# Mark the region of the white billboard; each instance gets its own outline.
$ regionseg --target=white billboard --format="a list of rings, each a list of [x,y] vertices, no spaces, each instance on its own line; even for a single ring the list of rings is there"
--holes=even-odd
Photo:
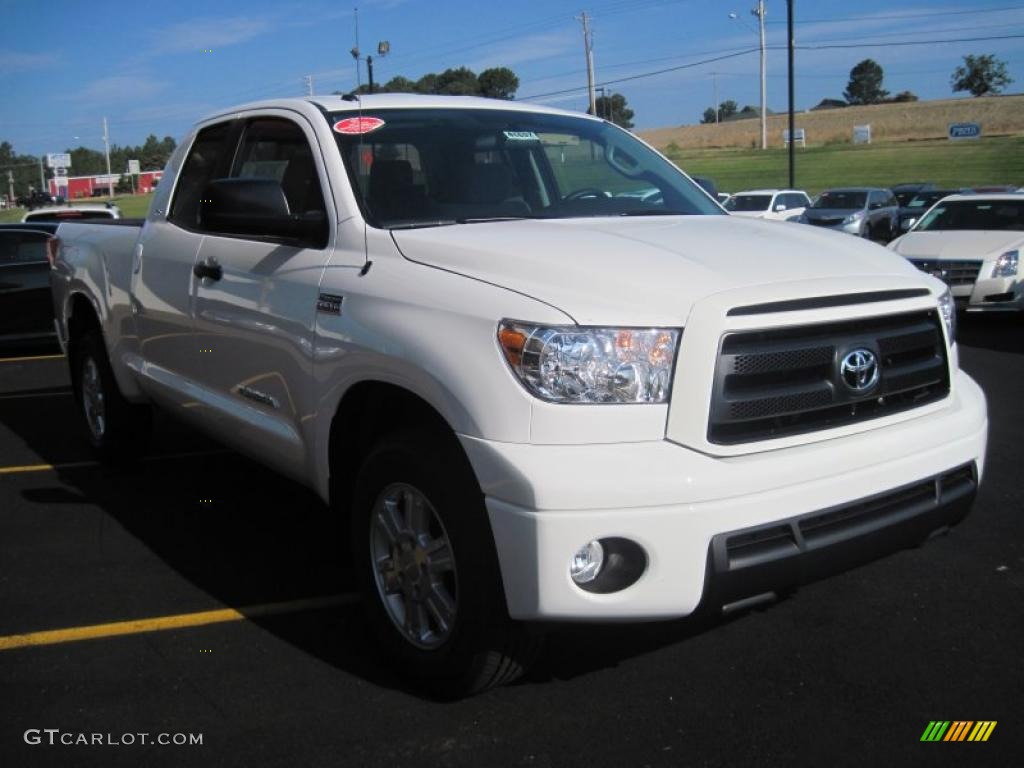
[[[141,173],[140,168],[140,161],[136,159],[128,159],[128,168],[127,173],[133,175],[138,175]]]
[[[71,157],[70,153],[51,153],[46,155],[47,161],[47,166],[51,168],[66,168],[71,166]]]

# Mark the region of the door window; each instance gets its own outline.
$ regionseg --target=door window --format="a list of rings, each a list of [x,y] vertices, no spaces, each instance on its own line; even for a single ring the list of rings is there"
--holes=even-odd
[[[327,242],[329,230],[323,193],[313,153],[304,133],[296,123],[282,118],[258,118],[248,122],[240,146],[229,175],[232,179],[270,180],[279,184],[287,203],[288,215],[302,222],[295,230],[295,238],[312,247],[324,247]],[[279,229],[268,229],[263,235],[280,239]],[[259,236],[259,231],[251,233]]]
[[[227,162],[227,141],[232,123],[225,122],[204,129],[199,132],[180,171],[176,189],[168,217],[170,221],[186,229],[199,229],[199,211],[202,194],[209,182],[226,172]]]

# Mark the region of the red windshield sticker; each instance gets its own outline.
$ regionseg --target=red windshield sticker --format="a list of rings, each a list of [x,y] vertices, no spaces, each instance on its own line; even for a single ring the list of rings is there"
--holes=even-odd
[[[348,135],[359,135],[369,133],[382,127],[385,123],[383,120],[373,117],[355,117],[341,120],[334,124],[334,131],[341,134]]]

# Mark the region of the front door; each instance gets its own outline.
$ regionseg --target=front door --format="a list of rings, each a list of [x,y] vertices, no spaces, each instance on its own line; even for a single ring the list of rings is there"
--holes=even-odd
[[[312,215],[324,222],[299,236],[206,233],[197,262],[207,272],[196,283],[195,328],[203,388],[215,407],[215,430],[224,441],[257,454],[282,470],[300,477],[304,473],[305,451],[303,433],[304,418],[312,414],[314,332],[319,283],[330,254],[331,227],[324,194],[326,174],[319,146],[311,129],[301,118],[263,116],[246,121],[228,178],[273,179],[281,185],[291,214]]]

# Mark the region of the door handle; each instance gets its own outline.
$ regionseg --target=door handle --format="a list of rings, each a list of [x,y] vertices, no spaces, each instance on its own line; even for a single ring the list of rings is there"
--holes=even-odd
[[[196,277],[201,279],[206,278],[216,281],[221,279],[223,275],[223,271],[221,266],[213,260],[197,263],[194,267],[193,272]]]

